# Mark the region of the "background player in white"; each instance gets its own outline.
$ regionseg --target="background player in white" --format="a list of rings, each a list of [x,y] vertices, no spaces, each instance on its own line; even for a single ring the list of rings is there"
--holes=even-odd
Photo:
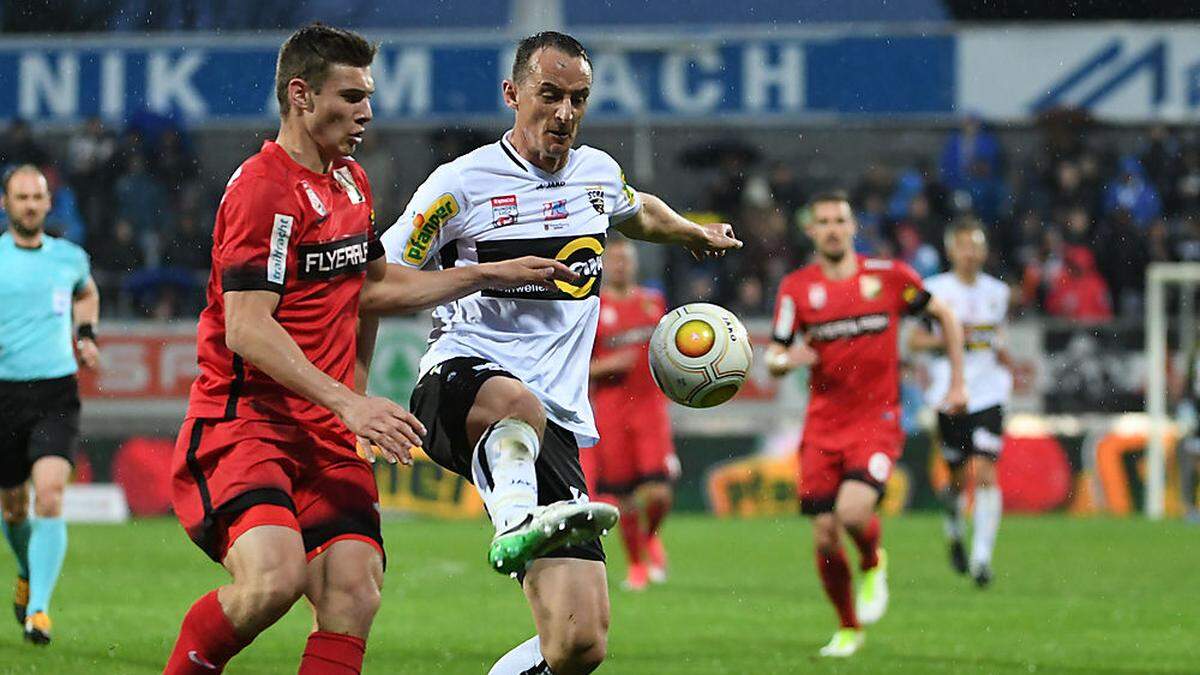
[[[951,306],[964,328],[965,357],[964,362],[968,399],[967,413],[958,415],[938,414],[938,428],[943,456],[951,468],[951,483],[944,500],[947,508],[946,533],[949,540],[951,563],[959,574],[969,572],[981,588],[991,581],[991,560],[1002,512],[1002,499],[994,468],[1001,451],[1004,408],[1008,403],[1012,387],[1009,356],[1003,345],[1010,290],[1003,282],[981,271],[987,258],[987,240],[981,224],[971,217],[956,221],[945,234],[945,244],[952,270],[925,280],[927,291]],[[938,354],[930,368],[931,381],[925,400],[934,407],[944,399],[949,383],[950,366],[944,354]],[[966,498],[963,491],[970,474],[974,476],[974,530],[969,562],[963,545]],[[921,326],[910,333],[910,348],[940,351],[944,346],[944,337]]]
[[[596,432],[587,396],[589,360],[599,315],[599,289],[605,234],[610,224],[634,239],[682,244],[698,254],[741,247],[728,224],[698,225],[681,217],[655,196],[636,192],[626,184],[617,163],[604,152],[584,146],[572,148],[586,109],[592,82],[589,56],[574,37],[545,31],[520,42],[510,80],[503,81],[503,99],[515,112],[515,125],[502,139],[439,167],[417,191],[401,219],[382,237],[390,262],[424,269],[461,267],[533,255],[560,260],[581,276],[578,281],[482,291],[436,308],[430,347],[421,364],[422,377],[412,396],[413,410],[429,430],[424,449],[435,461],[473,480],[497,529],[488,560],[496,570],[520,576],[539,633],[504,656],[490,671],[496,674],[553,672],[559,675],[590,672],[605,658],[609,611],[604,558],[597,536],[616,521],[616,510],[605,504],[588,504],[577,445],[595,443]]]

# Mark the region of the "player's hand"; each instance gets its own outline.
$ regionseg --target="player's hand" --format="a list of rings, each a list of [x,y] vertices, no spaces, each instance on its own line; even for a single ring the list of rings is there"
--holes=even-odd
[[[367,442],[367,447],[378,446],[380,452],[370,449],[372,459],[377,453],[391,463],[411,464],[411,447],[421,447],[425,428],[412,414],[401,406],[386,398],[359,396],[339,416],[351,432]]]
[[[489,286],[493,288],[516,288],[533,284],[554,289],[554,281],[573,283],[579,282],[580,276],[560,261],[534,256],[526,256],[500,262],[482,264]]]
[[[412,465],[411,452],[411,448],[407,458],[403,457],[397,457],[376,444],[362,437],[356,437],[356,454],[362,459],[369,463],[374,464],[377,458],[382,457],[390,463],[394,464],[398,462],[407,466]]]
[[[702,231],[702,237],[700,241],[688,246],[688,250],[695,259],[700,260],[707,256],[723,256],[727,250],[742,248],[743,243],[735,237],[732,225],[725,223],[699,224]]]
[[[818,353],[805,342],[798,341],[789,347],[787,353],[790,363],[793,368],[802,366],[809,367],[817,363],[819,357]]]
[[[98,347],[92,339],[83,338],[76,341],[76,346],[77,360],[80,366],[87,369],[92,370],[96,369],[99,365],[99,352]]]
[[[967,409],[967,394],[964,385],[952,385],[949,390],[941,406],[941,410],[947,414],[952,415],[963,414]]]

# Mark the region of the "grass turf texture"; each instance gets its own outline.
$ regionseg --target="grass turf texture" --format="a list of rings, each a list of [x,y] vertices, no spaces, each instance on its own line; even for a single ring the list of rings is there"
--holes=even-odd
[[[616,537],[608,539],[613,607],[609,659],[601,672],[671,674],[830,672],[1067,672],[1195,672],[1200,668],[1195,573],[1200,554],[1200,530],[1172,521],[1008,517],[1001,527],[993,587],[983,592],[949,571],[937,516],[921,515],[888,519],[883,539],[891,557],[891,610],[869,633],[865,649],[848,661],[833,663],[814,656],[836,627],[833,611],[823,597],[812,561],[808,524],[800,519],[721,521],[693,515],[669,519],[665,536],[672,563],[670,583],[637,595],[618,589],[625,568]],[[223,573],[190,544],[173,521],[163,519],[118,526],[71,526],[71,549],[53,607],[54,643],[46,649],[25,645],[12,618],[0,620],[0,673],[160,673],[184,611],[197,596],[223,581]],[[385,525],[390,561],[382,609],[368,648],[366,673],[484,673],[495,659],[534,632],[518,586],[487,569],[484,555],[491,531],[481,522],[392,521]],[[230,664],[229,673],[294,673],[310,621],[307,606],[299,606]],[[0,578],[6,589],[15,570],[6,546],[0,554]]]

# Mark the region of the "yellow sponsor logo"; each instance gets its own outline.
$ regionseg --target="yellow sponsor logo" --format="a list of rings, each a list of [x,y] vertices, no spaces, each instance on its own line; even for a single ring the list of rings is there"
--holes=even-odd
[[[589,294],[599,277],[602,263],[601,258],[604,248],[602,243],[594,237],[580,237],[569,242],[555,255],[555,259],[565,264],[582,277],[579,286],[559,280],[555,281],[557,288],[564,293],[576,299],[583,298]],[[589,252],[594,255],[584,257],[577,256],[581,252]]]
[[[625,175],[622,170],[620,177],[622,188],[622,193],[625,197],[629,205],[632,206],[636,203],[636,198],[633,189],[628,184],[626,180]]]
[[[426,260],[439,231],[444,224],[460,212],[459,206],[453,195],[446,193],[439,197],[424,213],[416,215],[413,220],[413,231],[406,245],[403,257],[405,261],[417,265],[423,264]]]

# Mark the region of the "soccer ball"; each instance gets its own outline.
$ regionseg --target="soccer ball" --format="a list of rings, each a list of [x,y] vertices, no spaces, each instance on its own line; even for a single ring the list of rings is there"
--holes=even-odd
[[[746,329],[739,319],[725,308],[710,303],[691,303],[672,310],[661,319],[650,339],[649,362],[651,373],[658,387],[673,401],[692,408],[708,408],[721,404],[733,397],[744,384],[752,363],[752,349]]]

